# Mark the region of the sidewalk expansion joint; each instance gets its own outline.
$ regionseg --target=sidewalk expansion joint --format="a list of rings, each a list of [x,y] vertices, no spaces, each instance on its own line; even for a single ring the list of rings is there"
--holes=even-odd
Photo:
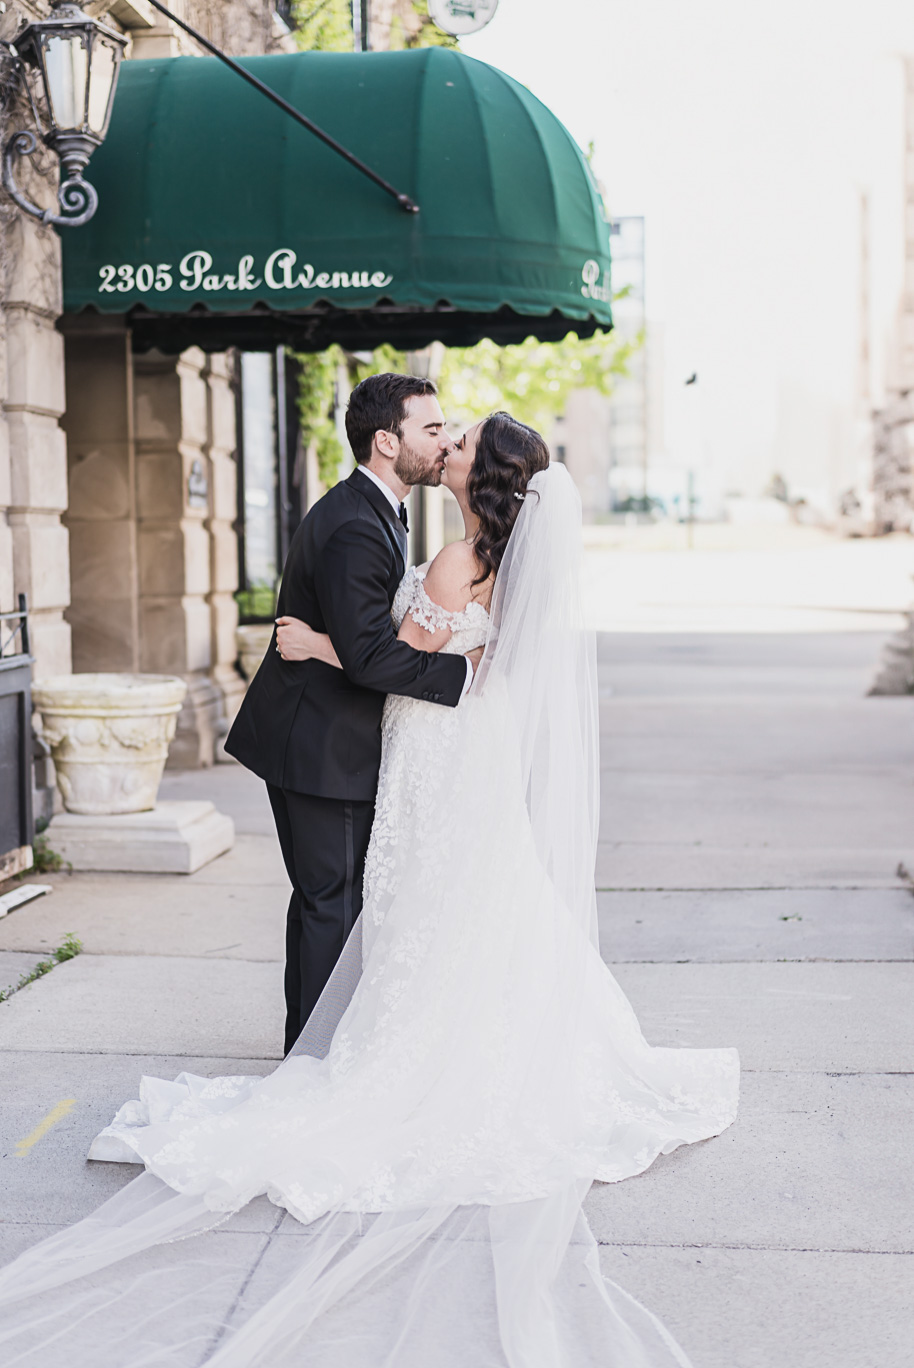
[[[889,1249],[872,1249],[853,1247],[807,1247],[801,1246],[708,1242],[704,1243],[680,1242],[663,1243],[643,1241],[613,1241],[597,1238],[597,1244],[602,1248],[617,1248],[623,1250],[627,1248],[701,1250],[711,1251],[716,1250],[784,1253],[801,1253],[892,1256],[914,1257],[914,1249],[893,1250]]]
[[[839,892],[852,891],[869,892],[890,890],[903,891],[905,886],[893,877],[886,876],[885,882],[849,883],[788,884],[776,885],[771,884],[753,885],[716,885],[712,887],[691,885],[596,885],[596,892],[631,893],[674,893],[711,894],[745,892],[790,893],[805,893],[818,891]]]
[[[715,965],[719,967],[727,967],[731,965],[760,964],[766,965],[785,964],[905,964],[914,963],[914,953],[908,956],[887,959],[841,958],[818,956],[814,957],[794,958],[788,957],[772,959],[764,958],[731,959],[707,958],[669,959],[612,959],[607,963],[618,966],[647,964],[666,965]]]

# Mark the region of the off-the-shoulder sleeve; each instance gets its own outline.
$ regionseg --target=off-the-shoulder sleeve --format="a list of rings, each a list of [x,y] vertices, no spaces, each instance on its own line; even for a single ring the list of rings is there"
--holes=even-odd
[[[456,630],[464,614],[457,612],[450,612],[432,601],[425,590],[422,579],[417,574],[413,584],[408,614],[416,624],[432,634],[438,631],[448,629],[452,631]]]

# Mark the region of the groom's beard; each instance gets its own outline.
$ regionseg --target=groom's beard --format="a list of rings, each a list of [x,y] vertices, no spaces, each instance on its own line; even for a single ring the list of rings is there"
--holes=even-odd
[[[440,454],[434,458],[423,458],[401,438],[399,452],[394,464],[394,472],[403,483],[412,486],[418,485],[436,487],[440,485],[443,471],[443,455]]]

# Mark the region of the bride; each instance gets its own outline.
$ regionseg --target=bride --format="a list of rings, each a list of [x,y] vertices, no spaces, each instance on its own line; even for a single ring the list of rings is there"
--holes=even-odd
[[[89,1218],[29,1250],[0,1273],[3,1363],[72,1368],[211,1365],[220,1368],[663,1368],[688,1361],[657,1319],[600,1274],[597,1249],[580,1207],[592,1180],[618,1181],[647,1169],[657,1156],[721,1132],[737,1114],[738,1066],[736,1051],[652,1049],[598,950],[594,886],[599,762],[594,645],[580,618],[580,499],[536,432],[496,413],[469,431],[448,458],[445,480],[463,510],[467,537],[403,579],[392,609],[401,636],[430,650],[461,653],[486,644],[471,691],[455,710],[391,695],[384,708],[382,767],[360,921],[294,1050],[269,1077],[149,1079],[92,1146],[90,1157],[141,1161],[146,1170]],[[301,627],[297,650],[337,664],[329,639]],[[264,1193],[280,1211],[267,1231],[253,1229],[248,1204]]]

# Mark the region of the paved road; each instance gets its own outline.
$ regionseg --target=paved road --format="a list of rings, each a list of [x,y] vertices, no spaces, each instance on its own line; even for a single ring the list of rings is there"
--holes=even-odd
[[[595,1187],[588,1202],[606,1271],[665,1318],[700,1368],[908,1368],[914,1336],[914,1175],[909,1157],[914,1105],[914,897],[896,872],[900,861],[914,871],[914,700],[863,697],[882,638],[873,632],[755,634],[607,634],[600,641],[604,784],[598,884],[603,948],[656,1044],[737,1045],[745,1068],[740,1119],[724,1136],[661,1159],[640,1179]],[[267,1071],[278,1052],[285,881],[261,788],[239,767],[167,777],[163,797],[211,796],[237,820],[236,850],[192,877],[52,876],[55,892],[0,921],[0,974],[10,981],[72,930],[87,951],[0,1006],[0,1087],[7,1102],[0,1124],[0,1256],[8,1256],[90,1209],[124,1181],[129,1171],[84,1161],[88,1142],[143,1073]],[[251,1213],[251,1229],[266,1228],[273,1216],[262,1202]],[[40,1121],[53,1113],[61,1118],[36,1139]]]

